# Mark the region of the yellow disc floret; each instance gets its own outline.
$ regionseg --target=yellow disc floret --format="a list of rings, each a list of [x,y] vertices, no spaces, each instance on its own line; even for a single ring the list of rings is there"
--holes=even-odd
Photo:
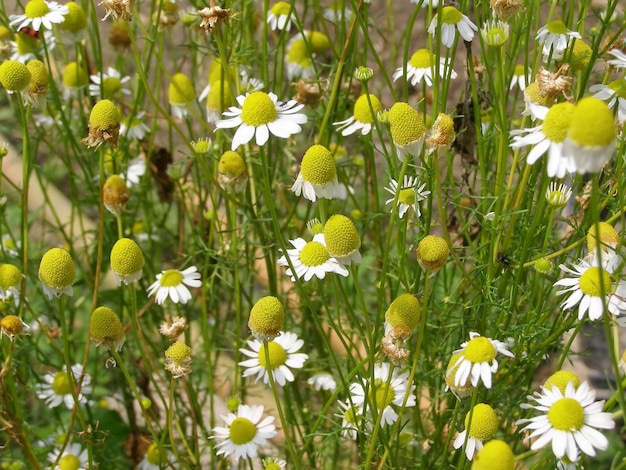
[[[24,331],[25,325],[23,321],[16,315],[5,315],[0,321],[0,330],[2,334],[6,334],[10,338],[12,339],[16,336],[20,335]]]
[[[10,92],[20,92],[30,85],[31,74],[27,67],[20,62],[13,60],[7,60],[0,65],[0,82],[5,89]]]
[[[442,267],[446,262],[449,256],[449,250],[447,242],[441,237],[433,235],[428,235],[419,242],[416,252],[418,261],[423,268],[427,270],[436,270]]]
[[[76,62],[69,62],[66,66],[63,72],[62,81],[64,86],[68,88],[78,88],[86,86],[89,82],[89,77],[87,69]]]
[[[419,322],[420,318],[420,305],[418,299],[413,295],[406,293],[396,298],[389,306],[385,314],[385,320],[394,329],[394,336],[402,338],[408,338]]]
[[[45,1],[41,0],[31,0],[26,4],[24,13],[27,18],[39,18],[45,16],[50,10],[48,6]]]
[[[407,103],[403,102],[397,102],[390,108],[388,116],[392,138],[394,143],[398,145],[405,146],[421,139],[424,137],[425,127],[423,116]]]
[[[575,390],[580,385],[580,381],[578,377],[572,372],[563,370],[560,370],[551,375],[545,382],[543,386],[550,391],[554,387],[558,388],[564,396],[567,385],[571,382],[573,383]]]
[[[620,242],[619,234],[608,222],[600,222],[596,225],[593,225],[588,231],[586,240],[587,244],[587,249],[589,253],[596,253],[598,244],[597,241],[599,238],[601,248],[606,252],[611,248],[615,248]]]
[[[101,346],[106,349],[114,348],[117,352],[121,349],[125,341],[125,337],[124,328],[117,314],[107,307],[98,307],[92,313],[89,328],[89,334],[90,340],[94,342],[97,346]]]
[[[418,69],[431,68],[435,63],[435,56],[430,50],[426,49],[420,49],[414,53],[413,53],[409,61],[410,65]]]
[[[320,53],[330,49],[331,43],[329,37],[325,34],[321,32],[317,31],[310,31],[306,33],[309,45],[311,52],[316,53]]]
[[[184,73],[177,73],[172,76],[168,91],[169,101],[170,104],[179,105],[183,105],[192,102],[195,98],[195,93],[193,85],[190,79]]]
[[[39,270],[39,278],[42,282],[45,291],[49,298],[63,294],[72,295],[73,292],[71,287],[75,279],[75,268],[73,260],[69,252],[59,248],[52,248],[44,254],[41,260]]]
[[[258,91],[249,94],[245,99],[242,108],[241,118],[244,123],[250,126],[256,127],[273,122],[277,119],[278,114],[274,103],[268,94]]]
[[[485,441],[493,437],[498,429],[498,421],[496,413],[491,406],[483,403],[476,405],[471,412],[467,412],[465,419],[465,426],[469,436],[479,440],[480,441]]]
[[[140,278],[142,274],[142,270],[145,262],[142,252],[138,245],[132,240],[128,238],[122,238],[116,242],[111,251],[111,266],[118,280],[118,286],[122,281],[128,284]]]
[[[442,8],[441,18],[441,22],[445,24],[449,24],[454,25],[458,24],[462,19],[462,13],[454,7],[450,6],[446,6]]]
[[[515,466],[515,457],[508,444],[500,440],[491,440],[485,444],[483,448],[476,454],[472,463],[471,470],[514,470]]]
[[[26,66],[31,74],[31,78],[29,88],[29,93],[35,93],[39,94],[43,91],[47,91],[48,87],[49,79],[47,69],[43,63],[39,60],[30,60]]]
[[[336,170],[335,159],[329,150],[325,147],[321,145],[312,145],[306,152],[302,160],[301,167],[302,178],[314,185],[324,185],[333,182],[336,178]]]
[[[361,243],[360,237],[353,222],[346,216],[339,214],[335,214],[329,218],[324,226],[324,236],[328,252],[337,259],[343,262],[350,260],[357,262],[360,260],[360,255],[357,256]]]
[[[489,363],[494,360],[497,354],[497,350],[488,338],[481,336],[476,336],[468,342],[463,355],[469,361],[473,363]]]
[[[22,280],[22,274],[20,270],[15,266],[11,264],[4,264],[0,266],[0,289],[7,290],[19,286]]]
[[[221,155],[218,165],[218,172],[227,176],[230,178],[236,178],[241,176],[246,173],[246,167],[245,162],[243,158],[239,153],[232,151],[226,151]]]
[[[382,110],[382,106],[378,98],[372,94],[362,94],[355,103],[353,115],[356,121],[367,124],[371,124],[375,121],[377,113]]]
[[[69,1],[66,5],[69,11],[67,15],[64,16],[64,21],[59,25],[60,29],[71,32],[75,34],[87,27],[87,19],[86,14],[82,7],[74,1]]]
[[[183,364],[191,358],[191,348],[184,343],[179,341],[175,341],[165,352],[166,358],[170,359],[174,364],[179,365]]]
[[[611,144],[616,138],[616,132],[614,116],[607,103],[597,98],[591,97],[581,98],[576,105],[571,120],[568,136],[573,142],[580,146],[587,147],[605,147]]]
[[[261,341],[271,341],[277,336],[282,329],[284,324],[284,309],[282,304],[279,299],[273,296],[267,296],[258,300],[252,308],[249,317],[248,326],[255,337]]]
[[[104,99],[95,104],[91,111],[89,119],[89,126],[96,129],[105,130],[111,129],[119,126],[121,121],[121,116],[117,107],[109,99]]]
[[[574,105],[568,102],[564,102],[553,105],[548,111],[542,126],[542,132],[551,142],[560,143],[564,141],[569,129],[575,107]]]

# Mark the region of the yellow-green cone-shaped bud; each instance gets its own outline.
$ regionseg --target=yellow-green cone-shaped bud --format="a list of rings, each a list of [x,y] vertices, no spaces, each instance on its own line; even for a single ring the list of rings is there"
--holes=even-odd
[[[341,214],[337,214],[330,217],[324,226],[324,237],[326,244],[326,248],[329,254],[337,259],[340,263],[345,264],[358,263],[361,259],[361,255],[359,251],[361,244],[361,239],[352,221],[347,217]]]
[[[258,300],[252,308],[249,317],[248,326],[256,339],[260,341],[271,341],[278,336],[284,325],[284,309],[279,299],[273,296],[267,296]]]
[[[123,281],[127,285],[142,277],[142,271],[145,261],[141,250],[137,244],[132,240],[128,238],[122,238],[116,242],[111,251],[111,267],[119,287]]]
[[[392,329],[395,337],[405,339],[409,337],[419,322],[420,318],[420,307],[418,299],[413,295],[407,293],[399,296],[391,303],[385,314],[385,318],[386,322]]]
[[[7,60],[0,65],[0,84],[10,93],[17,92],[21,92],[29,86],[31,78],[31,74],[26,66],[20,62],[13,60]]]
[[[105,349],[109,349],[113,348],[116,351],[120,351],[125,341],[125,335],[124,328],[117,314],[107,307],[98,307],[92,312],[89,329],[89,336],[91,341]]]
[[[75,268],[73,260],[70,254],[65,250],[58,248],[52,248],[44,254],[41,260],[39,270],[39,278],[42,283],[44,291],[49,298],[58,297],[63,294],[70,296],[73,295],[72,285],[75,279]]]
[[[416,252],[418,261],[424,270],[431,271],[435,271],[441,268],[446,262],[449,256],[449,248],[447,242],[441,237],[433,235],[428,235],[419,242]]]

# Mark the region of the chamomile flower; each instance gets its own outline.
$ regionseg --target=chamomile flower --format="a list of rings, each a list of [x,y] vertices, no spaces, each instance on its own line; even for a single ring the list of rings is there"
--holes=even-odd
[[[143,140],[146,135],[150,132],[150,129],[142,120],[146,112],[142,111],[135,115],[129,115],[122,119],[119,132],[121,136],[130,139]]]
[[[236,413],[230,413],[226,416],[221,416],[225,423],[226,427],[217,427],[213,428],[214,438],[223,439],[223,441],[216,445],[217,455],[224,455],[224,457],[234,454],[236,460],[254,458],[257,456],[257,447],[266,445],[269,439],[274,438],[277,434],[275,430],[274,417],[267,417],[262,420],[264,406],[257,406],[239,405]]]
[[[450,255],[450,249],[447,242],[444,238],[437,235],[427,235],[420,240],[416,249],[416,254],[418,262],[424,270],[434,273],[444,266]]]
[[[77,443],[69,443],[61,453],[61,449],[53,450],[48,454],[47,459],[50,463],[59,462],[50,470],[87,470],[89,464],[88,453],[87,449],[83,449],[81,445]]]
[[[89,328],[89,338],[96,346],[103,347],[106,351],[112,348],[116,351],[120,351],[125,341],[125,335],[124,328],[117,314],[107,307],[99,307],[92,311]]]
[[[39,277],[45,294],[51,299],[54,297],[59,297],[64,294],[69,296],[73,295],[72,285],[75,279],[75,268],[73,260],[70,254],[65,250],[58,248],[52,248],[43,255],[39,269]]]
[[[267,17],[267,23],[272,31],[290,31],[292,24],[293,14],[291,10],[291,6],[288,2],[280,1],[274,4],[268,12]]]
[[[72,382],[75,386],[83,373],[82,364],[76,364],[71,367],[71,372],[73,379],[71,382],[65,365],[62,370],[54,374],[50,373],[44,375],[43,379],[43,383],[37,384],[37,397],[45,401],[47,406],[51,408],[57,407],[63,403],[70,411],[74,406],[75,402],[72,393]],[[77,396],[78,404],[85,404],[87,400],[86,396],[92,392],[91,381],[90,375],[85,373],[83,377],[80,392]]]
[[[620,123],[626,122],[626,79],[622,78],[611,82],[607,85],[597,84],[590,87],[590,92],[595,93],[591,96],[606,101],[611,109],[617,109],[617,118]]]
[[[328,253],[343,265],[358,264],[361,260],[361,255],[359,250],[361,245],[361,239],[354,224],[351,219],[341,214],[334,214],[328,219],[324,225],[323,235]]]
[[[468,460],[472,460],[475,452],[480,451],[483,447],[483,442],[492,439],[498,429],[498,421],[496,413],[491,406],[483,403],[475,405],[472,410],[467,413],[465,419],[465,430],[458,434],[453,443],[454,449],[461,449],[466,442],[465,453]]]
[[[597,255],[593,252],[590,258],[582,259],[571,268],[563,264],[560,265],[561,270],[571,276],[557,281],[553,286],[558,287],[564,288],[556,292],[556,295],[569,295],[562,303],[561,307],[567,310],[577,308],[577,320],[581,320],[587,315],[591,321],[601,319],[605,306],[611,314],[618,316],[623,312],[626,305],[616,293],[618,289],[623,290],[622,282],[616,283],[612,278],[612,268],[615,264],[611,259],[612,257],[607,253],[600,264]]]
[[[18,15],[12,15],[9,17],[10,21],[9,25],[13,27],[18,31],[25,27],[32,27],[35,31],[39,31],[43,28],[51,31],[52,25],[62,23],[69,12],[68,6],[61,5],[54,1],[36,0],[31,0],[25,5],[24,14]]]
[[[182,119],[186,117],[188,113],[188,106],[194,103],[196,96],[192,82],[184,73],[177,73],[172,76],[168,91],[169,104],[170,104],[172,115],[178,119]]]
[[[453,47],[457,29],[464,41],[470,42],[473,38],[474,34],[478,29],[476,25],[470,21],[468,17],[452,6],[444,6],[441,11],[441,18],[437,13],[433,18],[428,29],[428,33],[434,38],[437,33],[438,28],[440,28],[441,42],[445,47],[449,48]],[[442,23],[438,26],[439,21]]]
[[[286,469],[286,465],[287,465],[286,461],[284,459],[268,458],[266,459],[262,459],[263,469],[264,470],[282,470]]]
[[[342,436],[347,437],[353,440],[357,440],[358,425],[361,419],[362,411],[362,407],[350,403],[350,401],[338,401],[339,410],[340,412],[337,416],[342,418],[341,433]]]
[[[125,208],[129,198],[130,198],[130,191],[126,183],[122,177],[118,175],[111,175],[106,180],[103,186],[102,195],[102,199],[105,208],[111,212],[114,216],[119,217]]]
[[[508,39],[509,35],[509,24],[503,21],[494,19],[486,22],[480,31],[482,39],[487,46],[494,47],[500,47],[504,45]]]
[[[337,387],[336,381],[332,375],[328,373],[317,373],[309,378],[306,383],[308,384],[318,391],[324,390],[325,391],[334,392]]]
[[[187,286],[197,288],[202,285],[200,274],[196,266],[192,266],[182,271],[171,269],[162,272],[156,276],[156,281],[149,287],[147,292],[149,297],[156,294],[156,303],[161,305],[166,301],[168,297],[175,303],[185,304],[193,298]]]
[[[433,86],[433,78],[437,72],[443,80],[448,74],[452,80],[457,77],[457,73],[451,68],[449,59],[442,57],[438,57],[428,49],[418,49],[411,57],[406,66],[406,76],[403,67],[397,68],[393,75],[394,82],[405,75],[406,81],[413,86],[418,86],[423,80],[427,86]]]
[[[324,279],[327,273],[334,273],[346,277],[350,273],[338,260],[331,256],[326,246],[325,239],[323,234],[319,234],[314,236],[312,241],[308,242],[301,238],[289,241],[296,249],[287,250],[287,255],[281,256],[278,260],[278,266],[289,266],[287,259],[288,256],[293,267],[286,270],[286,274],[291,276],[292,282],[295,282],[296,277],[308,282],[314,276],[320,279]]]
[[[138,463],[136,469],[139,470],[161,470],[164,466],[168,468],[173,465],[175,469],[178,468],[174,460],[169,457],[169,451],[155,442],[151,443],[146,452],[143,459]]]
[[[294,99],[286,102],[278,102],[275,94],[258,91],[238,96],[236,99],[241,108],[231,107],[222,114],[228,119],[218,120],[216,124],[217,129],[233,128],[237,127],[230,150],[235,150],[241,145],[245,145],[254,138],[257,145],[262,146],[268,141],[270,133],[281,138],[287,138],[302,131],[301,124],[307,123],[307,116],[297,112],[302,109],[304,105],[298,104]]]
[[[399,187],[398,183],[395,179],[391,179],[388,187],[383,188],[393,196],[384,203],[389,204],[393,203],[397,193],[398,195],[397,204],[399,208],[399,217],[403,218],[407,211],[412,207],[417,217],[421,217],[419,202],[425,200],[430,193],[430,191],[425,190],[426,184],[424,183],[420,186],[417,178],[412,176],[404,175],[403,184]]]
[[[17,301],[20,296],[20,290],[23,277],[22,273],[15,265],[9,264],[2,264],[0,267],[0,299],[4,302],[13,297]]]
[[[10,340],[14,340],[17,336],[26,334],[30,334],[31,327],[27,324],[19,317],[15,315],[10,314],[3,316],[0,320],[0,337],[6,335]]]
[[[303,195],[303,197],[313,202],[318,198],[335,199],[345,199],[347,196],[346,186],[338,182],[335,158],[327,148],[321,145],[313,145],[308,149],[303,157],[301,164],[301,169],[291,189],[298,196]]]
[[[398,158],[402,161],[409,155],[417,156],[421,153],[426,133],[426,127],[424,121],[423,116],[406,102],[396,102],[387,113],[392,140],[395,147]]]
[[[269,384],[269,374],[271,373],[274,381],[277,385],[282,387],[288,382],[293,382],[295,378],[291,369],[299,369],[303,367],[304,363],[308,358],[308,355],[303,353],[297,353],[304,344],[303,340],[298,338],[295,333],[287,332],[281,332],[274,340],[267,342],[261,342],[256,339],[248,341],[247,344],[250,349],[240,349],[241,353],[246,356],[251,358],[239,363],[239,366],[246,368],[243,373],[243,377],[256,376],[255,382],[262,378],[265,384]],[[267,356],[269,356],[269,364],[267,361]]]
[[[560,184],[556,182],[552,181],[549,186],[546,190],[545,197],[549,205],[555,208],[560,208],[566,205],[572,194],[572,190],[568,186],[564,184]]]
[[[563,392],[557,387],[543,388],[540,394],[526,397],[531,403],[522,405],[522,408],[533,409],[543,414],[529,419],[517,420],[516,425],[526,425],[521,431],[532,431],[524,440],[528,441],[533,440],[530,450],[538,450],[550,444],[554,455],[560,459],[566,458],[571,462],[578,460],[579,450],[593,458],[596,454],[596,449],[605,451],[608,447],[608,439],[597,429],[613,429],[614,423],[611,414],[603,411],[604,401],[595,401],[595,393],[585,381],[577,387],[571,381]]]
[[[563,143],[563,153],[574,161],[577,173],[597,173],[615,155],[615,145],[617,137],[614,117],[606,102],[594,97],[586,97],[578,101],[575,106],[566,138]]]
[[[557,103],[549,108],[542,125],[526,129],[514,130],[509,133],[514,137],[510,147],[516,149],[528,146],[533,146],[527,157],[527,164],[533,164],[544,154],[548,153],[547,174],[550,177],[564,178],[565,174],[574,172],[576,168],[574,161],[563,153],[563,143],[568,133],[575,106],[569,102]]]
[[[560,60],[568,46],[569,42],[572,38],[576,38],[581,39],[581,35],[574,31],[569,30],[565,24],[560,20],[554,20],[539,29],[535,38],[543,47],[542,52],[545,60],[546,59],[551,56],[553,60]]]
[[[492,384],[492,374],[496,373],[498,369],[497,355],[500,354],[511,358],[515,356],[507,349],[507,345],[502,342],[481,336],[477,333],[471,332],[469,341],[463,343],[460,349],[454,352],[454,354],[461,353],[455,364],[448,368],[446,375],[446,380],[449,375],[454,374],[454,385],[458,387],[466,384],[469,378],[473,387],[477,387],[481,380],[486,388],[490,389]]]
[[[478,451],[473,460],[471,470],[515,470],[515,457],[509,445],[503,441],[494,439],[488,442]]]
[[[372,94],[363,94],[356,100],[354,107],[353,115],[347,119],[342,121],[334,122],[333,125],[337,126],[337,130],[341,132],[343,136],[351,135],[358,131],[363,135],[369,134],[376,119],[377,113],[382,110],[382,106],[378,98]]]
[[[192,361],[191,351],[191,347],[180,341],[176,341],[164,352],[166,359],[165,358],[164,368],[172,373],[173,378],[176,379],[189,374],[192,369],[191,365]]]
[[[145,260],[142,251],[134,240],[127,238],[120,238],[114,245],[110,253],[111,266],[118,286],[121,286],[122,282],[127,285],[131,284],[142,277]]]
[[[374,365],[373,380],[369,380],[369,384],[365,389],[361,383],[351,383],[350,390],[352,402],[355,406],[363,407],[367,401],[367,409],[376,408],[376,414],[382,414],[380,422],[382,427],[388,425],[392,425],[398,420],[398,415],[393,407],[412,407],[416,405],[416,398],[414,393],[415,385],[408,383],[408,372],[399,374],[397,368],[393,368],[387,363],[383,363]]]
[[[90,96],[101,98],[113,99],[117,98],[121,95],[125,95],[129,96],[131,93],[129,89],[124,87],[125,84],[130,81],[130,76],[126,76],[122,77],[121,73],[112,67],[108,67],[107,73],[102,73],[90,76],[91,83],[89,86],[89,92]]]
[[[530,71],[522,64],[518,64],[515,68],[510,82],[509,89],[512,90],[517,86],[521,91],[524,91],[529,81]]]
[[[31,79],[31,73],[27,67],[23,63],[13,60],[8,60],[0,64],[0,83],[7,91],[10,94],[17,92],[20,93],[28,90]]]
[[[284,324],[284,319],[285,315],[283,305],[277,297],[271,296],[265,296],[258,300],[252,308],[249,315],[248,326],[256,340],[260,342],[267,341],[273,341],[280,333]]]
[[[619,49],[613,49],[609,51],[608,50],[608,54],[614,57],[614,58],[607,61],[608,64],[618,69],[622,69],[626,68],[626,54]]]

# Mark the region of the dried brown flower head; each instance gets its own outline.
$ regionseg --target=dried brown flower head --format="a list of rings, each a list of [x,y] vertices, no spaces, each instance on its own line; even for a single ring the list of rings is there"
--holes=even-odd
[[[171,340],[174,340],[182,334],[186,328],[187,324],[186,319],[183,317],[178,316],[172,317],[168,315],[163,323],[162,322],[159,328],[159,332],[163,335],[167,337]]]
[[[300,103],[312,108],[318,107],[320,101],[322,90],[323,92],[322,86],[318,83],[310,82],[306,82],[302,80],[297,81],[294,85],[296,89],[296,94],[293,99]]]
[[[128,21],[132,20],[132,12],[134,5],[134,0],[104,0],[98,4],[104,6],[106,11],[105,15],[102,20],[102,21],[106,20],[110,16],[116,21],[120,19]]]
[[[572,77],[562,75],[569,71],[569,64],[564,64],[553,74],[543,67],[539,67],[535,77],[535,81],[538,85],[540,94],[549,98],[550,99],[555,99],[562,94],[567,98],[572,84]]]
[[[201,10],[198,10],[198,15],[201,19],[200,28],[204,29],[208,33],[212,32],[220,22],[228,23],[229,20],[235,18],[235,13],[229,9],[224,9],[216,5],[212,1],[210,7],[206,7]]]
[[[525,11],[522,0],[491,0],[490,4],[496,18],[505,21],[507,21],[514,16],[519,13]]]

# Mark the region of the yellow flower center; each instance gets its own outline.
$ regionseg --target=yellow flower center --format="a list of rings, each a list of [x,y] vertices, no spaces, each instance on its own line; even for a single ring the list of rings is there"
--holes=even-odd
[[[54,376],[52,385],[52,389],[55,394],[60,395],[67,395],[72,393],[72,389],[68,375],[68,372],[60,371]]]
[[[334,256],[343,257],[348,256],[360,248],[361,242],[359,235],[352,221],[347,217],[340,214],[335,214],[329,218],[324,227],[324,235],[328,252]]]
[[[422,264],[424,266],[429,269],[437,269],[444,265],[449,255],[449,250],[447,242],[441,237],[433,235],[428,235],[419,242],[416,252],[418,259]]]
[[[68,88],[78,88],[86,86],[89,82],[89,78],[87,70],[85,67],[79,66],[77,62],[72,62],[67,64],[63,72],[63,77],[62,81],[64,86]]]
[[[91,340],[98,345],[106,348],[117,347],[119,343],[124,341],[125,337],[123,326],[117,314],[107,307],[97,307],[92,313],[89,328],[89,335]]]
[[[278,114],[274,103],[267,93],[259,91],[249,94],[245,99],[242,107],[241,118],[244,123],[250,126],[256,127],[274,122],[277,118]]]
[[[171,269],[164,272],[161,277],[160,282],[161,286],[166,287],[173,287],[177,286],[181,284],[183,280],[183,275],[179,270]]]
[[[324,245],[319,242],[315,241],[311,241],[306,244],[300,252],[299,257],[300,261],[306,266],[318,266],[324,264],[330,257],[329,253],[327,249]]]
[[[169,95],[169,104],[182,105],[192,102],[195,97],[195,92],[191,81],[184,73],[176,73],[172,78],[168,89]]]
[[[191,348],[184,343],[179,341],[175,341],[165,352],[165,356],[171,360],[175,365],[181,365],[187,360],[191,358]]]
[[[147,461],[151,464],[156,465],[160,465],[164,461],[165,453],[164,451],[161,451],[156,443],[152,443],[149,447],[146,453]]]
[[[463,354],[467,360],[473,363],[479,363],[490,362],[496,357],[497,351],[489,339],[481,336],[472,339],[468,343]]]
[[[626,79],[622,78],[613,81],[608,84],[609,89],[610,89],[620,98],[626,98]]]
[[[475,455],[472,464],[472,470],[514,470],[515,466],[515,458],[513,453],[508,444],[500,440],[491,440]]]
[[[416,195],[415,190],[412,188],[404,188],[406,189],[401,189],[399,195],[399,202],[404,204],[411,205],[415,203]]]
[[[609,247],[616,247],[620,242],[619,234],[617,232],[611,225],[605,222],[600,222],[596,225],[594,224],[589,230],[587,234],[587,246],[588,252],[595,253],[597,248],[597,239],[599,238],[602,249],[606,251]]]
[[[541,93],[539,86],[536,82],[531,82],[526,88],[524,92],[527,97],[534,103],[547,107],[551,106],[554,101],[548,94]]]
[[[225,82],[218,80],[211,83],[211,87],[207,96],[206,107],[211,110],[221,111],[233,105],[234,101],[233,95],[230,86],[224,86]]]
[[[73,284],[75,277],[75,267],[71,255],[65,250],[58,248],[53,248],[44,254],[41,261],[39,271],[39,276],[40,280],[53,289],[65,289]]]
[[[261,345],[258,354],[259,364],[266,370],[271,371],[285,364],[287,358],[287,354],[284,348],[279,344],[273,341],[267,343],[269,355],[269,364],[267,361],[265,343]]]
[[[31,73],[25,65],[17,61],[11,60],[7,60],[0,65],[0,82],[8,91],[15,92],[19,92],[25,89],[29,85],[31,77]]]
[[[97,102],[92,109],[89,119],[89,124],[91,128],[106,130],[113,129],[120,126],[121,116],[117,107],[108,99],[104,99]]]
[[[425,125],[422,115],[407,103],[403,102],[397,102],[390,108],[388,116],[392,138],[394,143],[398,145],[404,146],[420,140],[425,135]]]
[[[416,327],[420,319],[420,307],[418,299],[413,295],[407,293],[401,295],[394,300],[389,307],[385,315],[385,319],[394,330],[400,328],[402,333],[409,335],[412,330]]]
[[[331,45],[329,37],[325,34],[321,32],[317,31],[310,31],[306,34],[310,45],[311,52],[316,53],[320,53],[330,49]]]
[[[451,6],[446,6],[442,9],[441,16],[441,22],[445,24],[449,24],[454,25],[458,24],[462,19],[462,15],[460,11],[455,8]]]
[[[233,178],[243,175],[246,171],[245,163],[242,157],[237,153],[233,151],[226,151],[221,157],[218,166],[218,172],[226,175]]]
[[[233,420],[229,428],[229,439],[236,445],[242,445],[252,441],[257,433],[257,427],[249,419],[242,417],[238,417]]]
[[[486,404],[478,404],[473,409],[472,413],[468,412],[465,419],[465,426],[470,437],[483,441],[490,439],[494,436],[498,428],[498,421],[497,416],[492,407]],[[469,421],[471,413],[471,424]]]
[[[76,456],[71,454],[67,454],[61,458],[59,462],[59,466],[60,470],[78,470],[80,467],[80,459]]]
[[[613,114],[604,101],[591,97],[587,97],[580,100],[576,105],[572,117],[568,137],[575,143],[580,146],[589,147],[605,147],[612,143],[616,137],[615,123]]]
[[[30,60],[26,66],[31,74],[31,80],[29,90],[29,92],[34,93],[41,93],[47,91],[49,81],[48,76],[47,70],[45,66],[42,61],[36,60]]]
[[[38,18],[45,16],[50,10],[47,4],[42,0],[30,0],[27,4],[25,8],[25,16],[31,19]]]
[[[274,4],[271,9],[271,12],[277,17],[284,15],[288,15],[289,14],[291,9],[290,4],[286,2],[281,1]]]
[[[335,159],[328,149],[321,145],[314,145],[308,149],[303,158],[301,165],[302,179],[315,185],[324,185],[333,182],[336,177],[336,170]]]
[[[18,286],[21,282],[22,278],[21,272],[16,266],[9,264],[5,264],[0,266],[0,288],[6,290],[10,288]]]
[[[354,106],[354,118],[359,122],[367,124],[371,124],[375,121],[376,113],[382,109],[382,105],[376,96],[370,93],[368,101],[368,95],[361,95],[357,100]],[[371,102],[371,108],[369,107]]]
[[[108,98],[115,97],[122,89],[122,85],[121,80],[115,77],[107,77],[102,83],[103,95]]]
[[[582,274],[579,280],[579,287],[584,294],[595,297],[600,297],[603,295],[607,295],[611,293],[612,285],[610,274],[605,270],[599,267],[590,267]]]
[[[380,379],[375,379],[375,380],[371,387],[370,392],[370,398],[372,402],[376,404],[377,409],[381,412],[388,406],[391,405],[394,398],[394,392],[392,388],[389,383],[385,382]]]
[[[548,419],[555,429],[568,432],[579,430],[581,429],[584,423],[584,409],[578,401],[572,398],[565,397],[559,400],[551,406],[548,412]]]
[[[75,2],[67,2],[66,6],[68,7],[68,13],[65,17],[64,21],[59,25],[60,29],[76,33],[83,29],[85,29],[87,25],[87,20],[86,15],[82,7]]]
[[[267,296],[258,300],[252,308],[249,317],[248,325],[253,333],[259,333],[265,335],[270,335],[274,336],[278,334],[282,328],[284,323],[284,308],[278,298],[271,296]]]
[[[411,66],[418,69],[431,68],[435,63],[435,55],[430,51],[426,49],[420,49],[414,53],[411,57],[409,62]]]
[[[556,372],[549,377],[544,384],[544,387],[549,390],[552,390],[553,387],[557,387],[564,395],[567,385],[572,381],[576,389],[580,385],[580,381],[578,377],[573,373],[569,371],[565,371],[561,370]]]
[[[567,26],[560,20],[555,20],[550,22],[545,26],[550,33],[555,34],[565,34],[569,31],[568,30]]]
[[[352,424],[356,424],[357,422],[357,413],[353,406],[349,406],[345,411],[343,414],[343,418],[345,419],[347,423]]]
[[[575,107],[574,105],[568,102],[564,102],[553,105],[548,111],[542,126],[542,132],[551,142],[560,143],[564,141],[570,126]]]
[[[128,238],[122,238],[116,242],[111,252],[111,265],[113,270],[119,275],[124,276],[134,274],[142,270],[145,262],[142,252],[138,245],[132,240]],[[163,283],[163,277],[160,282]]]
[[[526,67],[523,65],[525,64],[517,64],[514,70],[514,75],[517,76],[525,76],[526,72]]]
[[[7,315],[0,320],[0,329],[10,336],[19,335],[23,330],[24,326],[21,319],[14,315]]]

